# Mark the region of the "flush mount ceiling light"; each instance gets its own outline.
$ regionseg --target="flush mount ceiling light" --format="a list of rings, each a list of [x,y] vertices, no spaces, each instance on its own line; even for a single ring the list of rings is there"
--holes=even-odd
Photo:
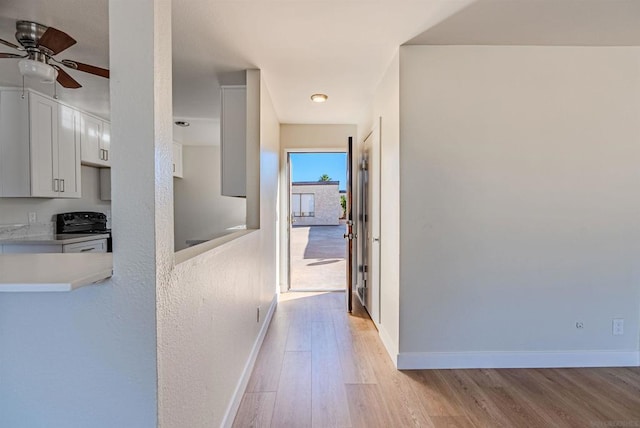
[[[312,95],[311,98],[312,101],[318,103],[322,103],[327,101],[328,97],[326,94],[317,93]]]
[[[174,121],[175,125],[182,127],[186,127],[190,126],[190,123],[186,121]]]

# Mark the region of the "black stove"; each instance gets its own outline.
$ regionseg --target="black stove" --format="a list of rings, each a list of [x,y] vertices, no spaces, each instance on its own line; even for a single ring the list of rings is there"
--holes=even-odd
[[[111,253],[112,249],[111,229],[107,229],[107,218],[105,214],[98,212],[71,212],[56,214],[56,234],[109,234],[107,241],[108,247],[107,251]]]

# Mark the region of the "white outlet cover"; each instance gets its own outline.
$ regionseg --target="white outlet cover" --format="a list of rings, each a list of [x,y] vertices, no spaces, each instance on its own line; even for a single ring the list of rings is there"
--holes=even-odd
[[[612,334],[615,335],[623,335],[624,333],[624,319],[613,319],[612,328]]]
[[[36,212],[29,212],[28,215],[28,220],[29,224],[31,224],[36,223],[37,219],[37,215]]]

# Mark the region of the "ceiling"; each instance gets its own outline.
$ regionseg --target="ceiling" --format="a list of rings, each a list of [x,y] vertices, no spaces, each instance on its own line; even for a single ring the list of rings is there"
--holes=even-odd
[[[425,44],[640,45],[640,0],[418,0],[173,0],[174,116],[211,129],[216,129],[219,116],[219,85],[245,68],[260,68],[268,87],[281,123],[360,123],[366,119],[375,88],[400,44]],[[108,68],[108,0],[11,0],[0,2],[0,37],[14,42],[15,19],[29,19],[55,27],[70,34],[79,42],[58,56]],[[105,117],[109,116],[108,80],[72,70],[70,74],[85,86],[78,90],[59,89],[59,98],[81,108]],[[0,63],[0,85],[18,86],[22,83],[15,60],[2,59]],[[327,93],[330,99],[324,104],[312,103],[308,97],[315,92]],[[29,86],[52,94],[52,86],[27,81]],[[0,47],[0,52],[9,52],[9,48]]]
[[[640,0],[525,0],[493,1],[481,0],[460,11],[412,39],[407,44],[422,45],[426,44],[449,45],[532,45],[557,46],[640,46]]]

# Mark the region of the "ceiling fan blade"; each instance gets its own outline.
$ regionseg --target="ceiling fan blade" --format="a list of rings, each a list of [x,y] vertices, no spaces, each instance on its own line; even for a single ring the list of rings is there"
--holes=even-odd
[[[0,39],[0,44],[2,44],[15,49],[18,50],[23,50],[22,48],[17,45],[14,44],[3,39]]]
[[[26,56],[27,55],[22,55],[10,53],[0,53],[0,58],[25,58]]]
[[[63,32],[52,27],[48,27],[44,34],[40,38],[38,42],[38,47],[43,47],[51,51],[53,55],[57,54],[63,51],[76,43],[76,40],[67,34]]]
[[[95,66],[74,61],[70,60],[62,60],[61,63],[67,67],[95,75],[106,78],[109,78],[110,74],[109,70]]]
[[[66,88],[75,89],[82,87],[78,82],[62,69],[60,67],[54,66],[58,72],[57,81],[60,85]]]

